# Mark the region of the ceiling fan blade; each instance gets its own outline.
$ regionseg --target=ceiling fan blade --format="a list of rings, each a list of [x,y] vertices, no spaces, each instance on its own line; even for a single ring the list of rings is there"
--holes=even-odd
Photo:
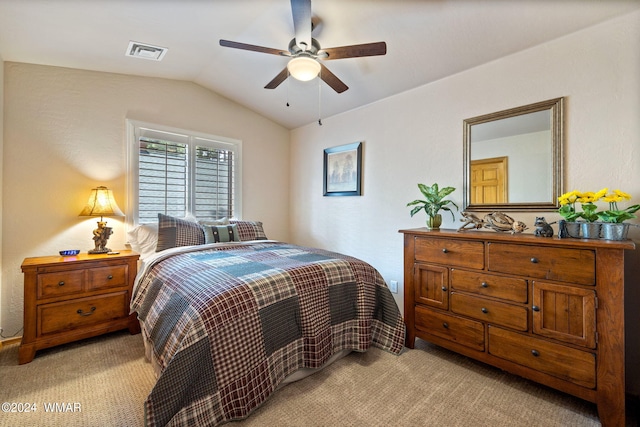
[[[320,64],[321,66],[320,76],[323,81],[332,88],[338,93],[342,93],[348,89],[348,86],[344,83],[336,76],[322,64]]]
[[[291,0],[291,4],[295,36],[296,44],[304,51],[308,50],[312,46],[311,35],[312,27],[311,4],[311,0]]]
[[[338,47],[323,49],[319,52],[319,58],[326,60],[371,56],[384,55],[386,54],[386,42],[374,42],[376,43],[371,43]],[[323,52],[327,54],[327,58],[322,56]]]
[[[259,46],[237,42],[226,40],[220,39],[219,43],[221,46],[239,49],[252,51],[264,53],[285,56],[290,56],[289,52],[277,49]]]
[[[288,70],[286,66],[280,73],[265,86],[265,89],[274,89],[280,85],[283,81],[287,79],[288,75]]]

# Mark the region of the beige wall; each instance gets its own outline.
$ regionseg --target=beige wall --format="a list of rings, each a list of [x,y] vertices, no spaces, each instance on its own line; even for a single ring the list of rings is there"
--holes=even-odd
[[[84,251],[93,247],[92,233],[97,221],[78,217],[93,186],[105,185],[113,189],[116,199],[124,210],[125,199],[126,149],[125,118],[242,140],[243,150],[243,218],[263,220],[268,237],[288,240],[289,134],[288,130],[212,92],[192,83],[6,62],[4,69],[5,88],[3,201],[2,308],[2,328],[13,333],[22,326],[23,298],[21,262],[26,257],[56,254],[61,249],[80,249]],[[124,247],[126,235],[123,219],[110,218],[108,223],[115,228],[108,245],[113,249]]]
[[[4,131],[3,133],[4,115],[4,62],[2,57],[0,54],[0,224],[2,224],[2,207],[3,169],[3,156],[4,148],[3,139]],[[2,284],[2,276],[0,273],[0,328],[4,329],[3,323],[2,319],[3,307],[2,301],[5,290]],[[2,228],[0,225],[0,271],[2,271]],[[16,331],[3,331],[0,335],[7,336]],[[0,340],[2,340],[1,336]]]
[[[504,58],[344,114],[323,119],[323,127],[312,124],[292,131],[291,164],[291,236],[296,243],[337,250],[364,259],[376,267],[388,281],[397,280],[401,283],[396,299],[401,308],[403,296],[403,244],[399,229],[424,226],[425,216],[421,214],[411,219],[406,203],[420,197],[416,183],[448,185],[458,188],[450,197],[461,206],[463,182],[463,119],[562,96],[566,97],[566,145],[566,190],[596,191],[604,187],[620,188],[633,196],[635,204],[640,201],[640,13],[637,12]],[[322,197],[323,148],[363,140],[363,195],[359,197]],[[458,229],[460,214],[454,220],[444,211],[444,227]],[[532,226],[535,213],[515,213],[514,217]],[[635,321],[628,316],[628,325],[633,329],[640,321],[635,313]],[[556,213],[546,212],[545,216],[550,222],[560,218]],[[638,288],[640,284],[636,280],[627,286]],[[640,381],[636,381],[636,394],[640,394]]]

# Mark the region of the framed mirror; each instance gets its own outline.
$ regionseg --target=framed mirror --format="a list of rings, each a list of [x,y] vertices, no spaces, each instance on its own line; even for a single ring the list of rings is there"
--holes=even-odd
[[[558,198],[563,192],[563,97],[549,100],[472,118],[464,120],[464,166],[463,209],[469,211],[549,211],[559,209]]]

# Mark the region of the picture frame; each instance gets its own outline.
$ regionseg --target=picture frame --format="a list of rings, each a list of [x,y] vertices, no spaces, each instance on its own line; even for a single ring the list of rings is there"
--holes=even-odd
[[[323,196],[360,196],[362,192],[362,142],[357,142],[340,146],[324,149],[324,156],[323,179]]]

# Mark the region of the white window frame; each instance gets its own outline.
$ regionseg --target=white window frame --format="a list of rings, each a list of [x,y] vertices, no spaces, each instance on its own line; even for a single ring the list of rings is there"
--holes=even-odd
[[[235,167],[233,172],[234,186],[234,218],[242,218],[242,141],[235,139],[145,122],[126,119],[127,146],[126,144],[128,170],[126,177],[127,196],[125,203],[125,209],[127,229],[131,229],[138,225],[138,187],[139,165],[139,138],[145,136],[162,140],[164,132],[171,134],[170,140],[191,144],[195,144],[197,140],[206,140],[208,145],[221,149],[234,151]],[[188,193],[192,195],[195,184],[195,168],[190,165],[195,165],[195,150],[189,150],[190,155],[189,166]],[[188,212],[195,212],[192,198],[187,207]]]

